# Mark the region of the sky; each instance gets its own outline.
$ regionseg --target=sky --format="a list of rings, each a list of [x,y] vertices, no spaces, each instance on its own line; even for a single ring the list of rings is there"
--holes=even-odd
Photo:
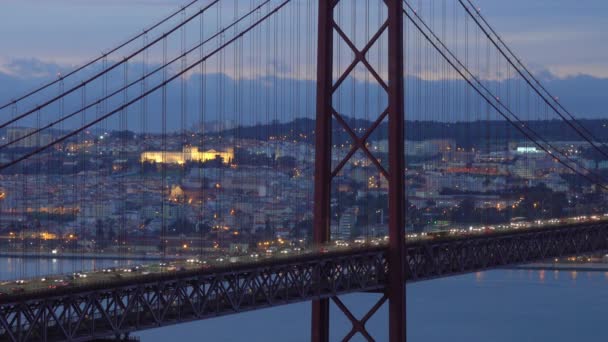
[[[493,0],[478,0],[476,3],[482,13],[502,36],[505,41],[529,64],[537,67],[547,69],[560,77],[582,74],[586,74],[596,77],[608,77],[608,23],[605,19],[608,14],[608,2],[601,0],[581,0],[577,1],[563,0],[511,0],[507,1]]]
[[[184,5],[191,0],[1,0],[0,21],[0,103],[12,98],[55,76],[58,71],[65,72],[96,57]],[[608,1],[602,0],[475,0],[475,4],[507,43],[524,62],[547,83],[549,89],[554,91],[580,117],[596,118],[605,116],[606,101],[603,91],[608,85],[608,20]],[[431,4],[439,9],[445,3],[447,7],[456,5],[456,0],[410,0],[411,5],[423,14]],[[231,18],[233,4],[246,7],[258,0],[223,0],[223,16]],[[316,0],[294,0],[299,7],[290,10],[285,17],[295,22],[297,12],[305,11],[308,3],[316,3]],[[315,74],[302,66],[298,78],[305,78],[302,88],[314,93],[314,86],[310,82]],[[288,77],[294,66],[282,66],[280,61],[269,61],[277,69],[286,69],[285,73],[275,72],[273,76]],[[376,0],[343,0],[342,5],[356,3],[360,12],[367,1],[375,4]],[[281,81],[270,77],[271,89],[281,89]],[[194,8],[200,8],[212,0],[201,0]],[[349,17],[350,10],[344,9],[343,17]],[[212,27],[216,25],[211,18],[206,26]],[[344,22],[344,30],[352,25]],[[360,21],[357,30],[363,29]],[[283,44],[286,49],[290,44]]]
[[[0,51],[0,64],[7,65],[11,60],[36,58],[46,62],[65,64],[78,64],[97,55],[103,50],[140,31],[151,23],[184,4],[189,0],[2,0],[2,10],[0,14],[0,35],[3,47]],[[583,73],[597,77],[608,77],[608,20],[608,2],[601,0],[582,0],[578,1],[564,0],[477,0],[476,4],[514,49],[525,58],[529,65],[542,66],[561,77]],[[434,0],[438,3],[445,1],[450,3],[454,0]],[[415,7],[419,0],[411,0]],[[246,3],[250,0],[236,0]]]

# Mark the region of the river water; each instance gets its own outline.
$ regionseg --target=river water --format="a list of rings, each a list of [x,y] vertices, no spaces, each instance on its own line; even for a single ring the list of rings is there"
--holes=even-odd
[[[496,270],[411,284],[407,286],[408,341],[489,341],[493,342],[512,341],[607,341],[608,331],[605,327],[608,309],[608,273],[600,272],[545,271],[531,270]],[[145,342],[211,341],[216,342],[260,342],[273,341],[302,342],[310,340],[309,324],[310,314],[310,303],[301,303],[140,332],[136,334]],[[124,264],[124,261],[105,260],[97,261],[45,260],[39,261],[14,258],[0,258],[0,278],[11,279],[28,274],[32,276],[48,273],[65,273],[77,270]],[[372,294],[352,294],[342,298],[357,317],[362,317],[379,297]],[[368,323],[368,329],[376,341],[386,341],[387,314],[385,305]],[[350,324],[333,304],[331,341],[339,341],[350,330]],[[355,341],[365,340],[359,336]]]

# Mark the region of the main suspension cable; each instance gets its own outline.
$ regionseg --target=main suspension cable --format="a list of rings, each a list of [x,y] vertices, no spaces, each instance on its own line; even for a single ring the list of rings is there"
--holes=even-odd
[[[125,85],[118,89],[75,111],[50,122],[44,126],[20,136],[4,144],[0,145],[0,150],[39,133],[75,116],[80,113],[99,104],[100,103],[122,93],[127,89],[143,81],[147,81],[153,75],[165,69],[170,65],[176,62],[199,49],[212,40],[216,38],[253,14],[257,10],[263,7],[272,0],[266,0],[253,10],[246,13],[240,18],[208,38],[202,42],[199,43],[190,49],[158,67],[141,77]]]
[[[62,76],[35,89],[17,98],[11,100],[11,101],[0,106],[0,111],[27,98],[63,81],[67,78],[105,59],[109,55],[121,49],[147,34],[151,31],[159,27],[173,18],[183,11],[191,7],[201,0],[194,0],[189,3],[181,7],[180,8],[151,26],[145,29],[140,33],[127,40],[104,53],[100,56],[76,68]]]
[[[276,13],[292,0],[286,0],[238,34],[192,64],[185,69],[177,73],[171,77],[142,94],[121,105],[110,112],[79,128],[63,136],[22,156],[7,163],[0,165],[0,170],[3,170],[30,158],[31,157],[44,151],[49,148],[70,138],[76,135],[90,127],[110,117],[154,92],[189,71],[216,54],[242,37],[254,28]]]
[[[594,180],[590,177],[556,156],[548,149],[531,136],[529,133],[511,119],[499,108],[504,105],[499,101],[500,106],[497,105],[468,78],[463,71],[458,68],[455,63],[449,59],[447,54],[440,49],[439,47],[414,19],[410,15],[405,9],[403,11],[407,18],[414,24],[421,34],[423,34],[427,40],[443,57],[460,75],[490,106],[514,127],[534,144],[548,154],[554,157],[555,160],[575,173],[583,177],[593,184],[595,184],[608,191],[608,186],[605,185]],[[471,74],[466,67],[463,67],[468,74]],[[412,9],[406,1],[404,1],[410,9]],[[475,79],[477,77],[471,76]]]
[[[525,67],[521,61],[506,45],[502,40],[484,19],[484,21],[496,36],[501,43],[507,48],[509,52],[523,68],[525,72],[518,67],[496,41],[492,37],[489,31],[485,29],[481,23],[473,13],[468,6],[464,4],[463,0],[458,0],[465,10],[487,37],[503,56],[526,82],[541,98],[559,117],[581,137],[591,145],[595,149],[608,159],[608,152],[604,149],[599,148],[592,139],[599,140],[586,128],[568,111],[557,101],[531,72]],[[555,105],[550,102],[555,102],[561,109],[565,111],[570,118],[570,121],[561,113]],[[481,17],[480,11],[476,9],[475,12]],[[600,142],[604,148],[608,148],[605,144]],[[541,90],[538,89],[535,84],[540,86]],[[587,135],[583,134],[586,133],[591,136],[591,140]],[[471,5],[475,8],[471,2],[467,0]],[[577,125],[573,125],[574,121]]]
[[[64,92],[25,112],[12,118],[4,123],[0,124],[0,129],[1,129],[32,114],[41,109],[74,92],[106,74],[134,58],[141,53],[164,39],[200,15],[204,14],[207,10],[220,1],[221,0],[215,0],[187,19],[155,39],[146,45],[138,49],[126,57],[100,72],[81,82],[80,84],[73,87]]]

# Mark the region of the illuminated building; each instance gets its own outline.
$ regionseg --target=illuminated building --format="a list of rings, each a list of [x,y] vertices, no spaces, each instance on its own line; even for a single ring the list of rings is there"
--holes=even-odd
[[[52,136],[49,134],[34,134],[36,130],[33,128],[16,127],[12,127],[7,129],[7,139],[10,141],[17,141],[13,144],[11,144],[12,147],[27,148],[31,148],[36,147],[43,146],[47,144],[52,140]]]
[[[516,153],[521,154],[528,154],[543,153],[543,151],[536,148],[537,147],[531,146],[518,146],[516,149]]]
[[[228,148],[223,152],[212,149],[205,151],[199,151],[198,147],[184,146],[182,152],[178,152],[174,151],[170,152],[156,151],[147,151],[142,153],[140,159],[141,162],[151,162],[167,164],[184,164],[187,162],[204,162],[217,159],[218,158],[222,159],[222,162],[226,164],[230,163],[234,157],[234,151],[232,148]]]

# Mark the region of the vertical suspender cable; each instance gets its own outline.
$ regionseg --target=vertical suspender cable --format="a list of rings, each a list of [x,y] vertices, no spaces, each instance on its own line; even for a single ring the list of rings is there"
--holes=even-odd
[[[165,83],[167,79],[167,68],[163,68],[163,74],[162,78],[163,80],[162,92],[161,117],[162,128],[161,132],[162,148],[161,180],[161,187],[160,191],[161,201],[161,230],[160,239],[161,259],[164,263],[166,260],[166,253],[167,243],[166,230],[167,220],[166,213],[167,209],[166,202],[167,186],[166,182],[167,172],[167,98],[167,86]],[[163,36],[163,51],[162,53],[163,65],[166,65],[167,59],[167,36]],[[164,266],[161,271],[165,270]]]

